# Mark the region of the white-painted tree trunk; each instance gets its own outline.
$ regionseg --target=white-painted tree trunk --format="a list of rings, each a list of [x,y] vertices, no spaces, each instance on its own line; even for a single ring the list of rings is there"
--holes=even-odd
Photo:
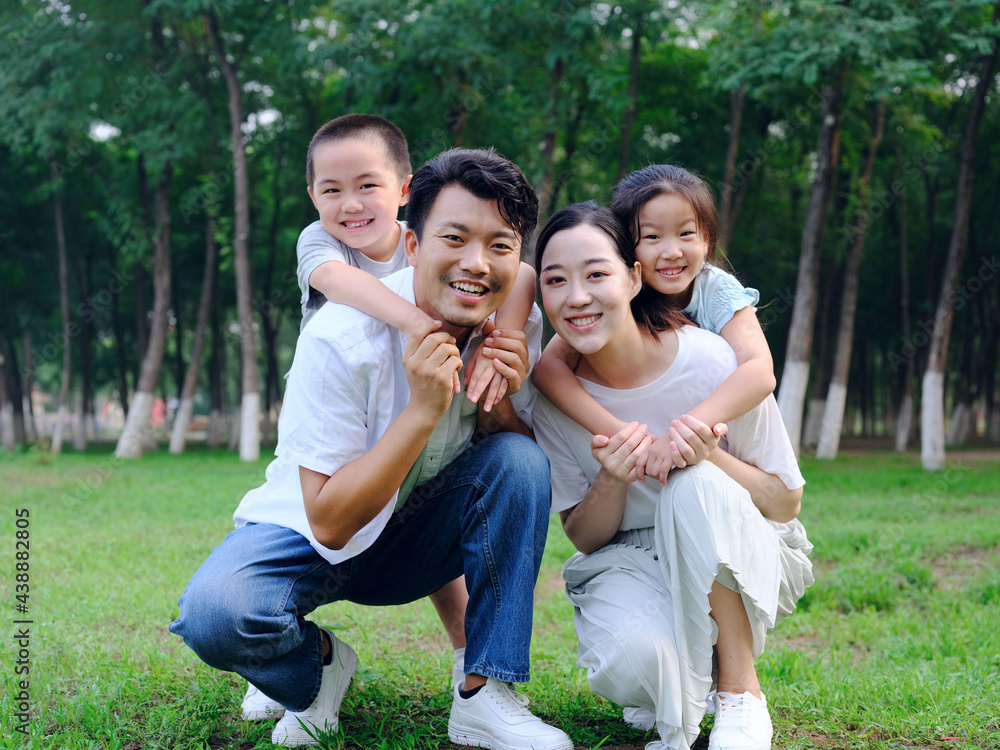
[[[987,423],[987,440],[992,444],[1000,442],[1000,411],[994,411]]]
[[[944,398],[944,373],[928,369],[925,374],[922,385],[921,446],[921,460],[923,468],[927,471],[940,471],[944,469],[946,460],[945,449]]]
[[[63,441],[63,426],[67,416],[67,409],[65,404],[61,404],[58,408],[57,413],[56,422],[54,426],[51,443],[51,451],[56,454],[61,452]]]
[[[250,462],[258,460],[260,453],[260,415],[259,392],[243,394],[240,412],[240,460]]]
[[[225,420],[220,409],[212,409],[210,412],[208,430],[207,428],[206,442],[209,447],[214,448],[218,446],[225,432],[226,428]]]
[[[810,364],[806,361],[786,362],[782,374],[781,383],[777,398],[778,407],[796,455],[799,451],[805,395],[808,383]]]
[[[81,452],[85,451],[87,446],[86,430],[85,425],[85,416],[82,410],[74,412],[74,430],[73,441],[75,450]]]
[[[193,411],[193,398],[184,398],[180,402],[175,415],[169,449],[171,453],[178,454],[183,452],[185,445],[187,433],[187,429],[190,422]]]
[[[239,406],[231,417],[229,424],[229,431],[228,450],[236,450],[239,445],[242,409]]]
[[[973,412],[971,404],[962,402],[955,405],[946,438],[946,445],[963,445],[968,442],[971,431],[973,419]]]
[[[91,412],[87,412],[84,416],[84,432],[87,441],[93,441],[96,437],[96,428],[94,414]]]
[[[151,438],[153,429],[151,414],[154,398],[153,393],[143,392],[136,392],[131,403],[123,430],[118,442],[115,452],[115,456],[121,458],[137,458],[141,456],[145,447]]]
[[[847,390],[844,384],[832,382],[829,389],[819,434],[817,449],[817,458],[833,460],[837,456],[842,429],[843,419],[846,402]]]
[[[39,437],[37,426],[32,406],[30,393],[23,395],[22,404],[22,409],[24,414],[25,428],[27,440],[30,442],[36,441]]]
[[[13,452],[16,448],[14,425],[13,403],[7,403],[0,406],[0,435],[2,435],[2,445],[5,450]]]
[[[814,398],[810,400],[806,418],[802,441],[802,450],[811,451],[815,450],[819,442],[819,435],[826,403],[826,398]]]
[[[904,453],[909,445],[912,430],[914,409],[913,400],[911,395],[905,396],[901,405],[896,427],[895,446],[896,453]]]

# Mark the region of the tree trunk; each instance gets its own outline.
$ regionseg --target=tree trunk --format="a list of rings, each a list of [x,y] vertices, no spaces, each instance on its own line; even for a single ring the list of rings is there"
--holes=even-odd
[[[818,442],[817,457],[823,459],[833,459],[837,456],[842,429],[852,348],[859,282],[860,262],[870,218],[868,214],[871,192],[871,181],[878,148],[884,135],[885,105],[880,100],[876,106],[874,128],[858,189],[860,199],[856,214],[850,226],[852,237],[846,267],[842,293],[840,321],[834,365]]]
[[[817,375],[809,405],[803,431],[802,450],[815,451],[818,444],[833,368],[833,349],[831,342],[835,335],[833,329],[832,312],[835,287],[842,285],[842,277],[831,258],[821,258],[821,277],[825,280],[818,302],[817,341]]]
[[[32,441],[38,440],[39,434],[34,415],[33,398],[33,370],[32,339],[30,331],[26,326],[23,330],[22,346],[24,355],[23,384],[23,397],[27,440]]]
[[[78,452],[86,450],[88,439],[93,436],[93,421],[90,353],[93,345],[94,335],[94,313],[92,301],[91,264],[90,252],[86,251],[80,257],[80,277],[83,282],[83,292],[84,296],[82,337],[79,356],[80,374],[80,409],[77,419],[77,426],[74,436],[74,447]]]
[[[209,388],[210,394],[210,415],[206,441],[208,447],[215,448],[220,444],[222,435],[224,431],[224,419],[222,385],[222,378],[225,367],[225,353],[220,320],[218,286],[218,267],[213,278],[213,286],[210,316],[210,322],[212,337],[212,347],[210,353]]]
[[[559,108],[560,88],[565,72],[565,65],[562,57],[558,57],[555,62],[553,70],[549,78],[548,91],[548,103],[546,115],[546,131],[543,138],[541,157],[543,170],[537,193],[539,204],[539,227],[544,224],[551,208],[554,195],[554,159],[558,129],[557,124],[560,112]]]
[[[724,252],[728,253],[730,241],[734,227],[734,223],[730,221],[732,205],[732,192],[743,110],[746,90],[744,85],[737,90],[730,93],[730,128],[727,154],[720,198],[719,229],[718,245]]]
[[[980,75],[972,101],[965,129],[956,190],[954,218],[931,340],[927,366],[923,380],[921,434],[921,458],[925,471],[939,471],[945,468],[944,377],[954,310],[954,300],[968,236],[970,210],[978,133],[985,105],[985,99],[994,84],[993,75],[1000,44],[998,38],[989,54],[983,57]],[[995,27],[1000,17],[1000,1],[994,6],[993,23]]]
[[[562,168],[555,180],[549,200],[549,210],[558,205],[561,190],[574,175],[573,168],[573,162],[578,145],[580,128],[586,107],[587,93],[587,83],[584,79],[574,116],[567,125],[564,141],[564,157],[562,161]],[[567,197],[567,203],[573,202]]]
[[[638,83],[641,58],[641,46],[643,31],[644,13],[640,13],[634,25],[633,32],[630,58],[629,81],[625,113],[623,119],[617,179],[619,181],[627,175],[629,170],[629,157],[631,134],[637,103]]]
[[[908,262],[908,242],[906,204],[906,191],[901,191],[898,200],[898,210],[900,253],[900,284],[901,288],[900,301],[901,329],[903,333],[903,342],[911,342],[909,273]],[[916,351],[906,358],[906,364],[898,417],[896,425],[895,446],[896,453],[905,453],[912,434],[914,408],[913,399],[913,386],[915,374]],[[900,149],[896,147],[897,158],[901,160]]]
[[[181,297],[179,280],[172,268],[171,302],[174,324],[174,342],[175,348],[173,360],[175,388],[179,399],[184,387],[186,369],[183,350],[184,332],[182,322],[180,301]]]
[[[168,162],[165,166],[156,190],[155,201],[154,314],[147,348],[143,356],[139,379],[125,425],[116,447],[115,455],[120,458],[138,458],[149,445],[155,445],[151,415],[154,398],[154,392],[159,376],[165,351],[169,319],[171,275],[170,254],[170,188],[172,177],[172,165]]]
[[[8,374],[9,369],[7,360],[2,354],[2,349],[0,349],[0,443],[4,449],[13,452],[16,448],[16,444],[14,424],[14,412]]]
[[[58,165],[53,155],[50,159],[50,168],[52,177],[59,270],[60,308],[61,307],[63,355],[61,384],[57,410],[57,420],[52,436],[51,449],[53,453],[59,454],[62,448],[64,423],[67,413],[71,372],[71,326],[69,305],[67,253],[61,197],[58,181]]]
[[[258,373],[252,311],[252,287],[248,245],[249,231],[248,180],[246,153],[242,138],[242,92],[235,67],[226,59],[216,17],[209,13],[208,21],[218,63],[226,82],[229,98],[230,129],[234,168],[235,217],[234,258],[237,292],[237,305],[241,337],[242,393],[240,409],[239,453],[242,461],[255,461],[259,457],[260,447]]]
[[[823,87],[821,107],[817,173],[812,188],[807,219],[803,233],[795,296],[782,376],[777,398],[780,411],[794,450],[799,453],[803,409],[808,382],[818,281],[818,275],[823,233],[839,149],[839,121],[843,86],[846,74],[846,64],[843,64],[833,84]]]
[[[23,445],[27,445],[27,434],[25,424],[25,402],[21,370],[18,363],[16,347],[14,341],[8,334],[6,338],[6,357],[9,376],[11,403],[12,401],[15,442]]]
[[[213,295],[216,287],[215,280],[217,260],[215,237],[214,217],[209,212],[206,225],[206,250],[202,289],[196,322],[194,342],[173,426],[169,450],[175,454],[182,453],[185,447],[188,426],[193,412],[193,400],[199,376],[208,318],[213,302]]]

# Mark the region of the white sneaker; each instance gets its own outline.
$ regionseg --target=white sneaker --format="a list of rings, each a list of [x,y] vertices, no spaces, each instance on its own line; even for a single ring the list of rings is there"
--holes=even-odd
[[[248,683],[248,688],[241,704],[242,718],[248,721],[258,721],[272,719],[279,719],[285,714],[285,709],[282,705],[265,694],[256,687]]]
[[[448,728],[449,738],[455,744],[476,746],[493,750],[573,750],[574,744],[562,730],[546,724],[527,709],[528,699],[514,691],[512,684],[489,678],[486,684],[473,696],[467,699],[461,697],[458,685],[453,690],[453,700]]]
[[[272,744],[287,746],[314,745],[319,743],[318,732],[337,732],[339,728],[339,709],[345,694],[358,666],[358,656],[348,645],[339,640],[329,631],[321,626],[320,630],[329,636],[332,652],[332,663],[322,668],[320,690],[314,702],[302,712],[287,711],[272,732]]]
[[[623,710],[623,719],[625,723],[634,728],[643,731],[647,731],[653,728],[655,724],[655,714],[647,709],[632,707],[625,707]]]
[[[714,695],[715,711],[714,725],[709,738],[709,750],[770,750],[773,731],[764,694],[759,700],[749,692],[738,694],[719,692]]]

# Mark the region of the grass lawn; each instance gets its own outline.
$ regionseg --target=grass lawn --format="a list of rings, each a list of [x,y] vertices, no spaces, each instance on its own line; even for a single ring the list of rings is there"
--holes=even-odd
[[[243,723],[237,716],[244,686],[237,677],[205,667],[165,626],[177,615],[176,600],[192,573],[232,526],[231,515],[243,493],[262,482],[266,460],[244,465],[230,452],[195,451],[179,458],[160,451],[133,462],[116,461],[106,449],[52,457],[34,452],[0,456],[3,621],[0,642],[0,748],[270,748],[270,723]],[[954,453],[945,473],[925,475],[916,456],[872,451],[827,462],[803,459],[807,487],[801,517],[813,543],[817,579],[794,615],[778,627],[758,665],[775,724],[774,748],[1000,748],[1000,462],[975,454]],[[315,620],[337,628],[358,653],[362,664],[341,711],[341,735],[330,738],[330,748],[447,748],[449,648],[429,601],[391,609],[334,604],[314,613]],[[576,662],[572,612],[561,589],[560,565],[573,551],[554,518],[537,590],[532,660],[534,679],[524,688],[536,712],[567,730],[579,748],[641,748],[656,737],[624,726],[617,707],[592,695]],[[18,628],[28,628],[30,721],[27,736],[16,731],[18,720]],[[17,510],[29,510],[30,564],[27,599],[15,599]],[[706,744],[707,720],[698,747]]]

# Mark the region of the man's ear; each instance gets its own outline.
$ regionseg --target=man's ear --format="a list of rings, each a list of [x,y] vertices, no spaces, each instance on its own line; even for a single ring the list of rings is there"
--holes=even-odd
[[[415,268],[418,268],[417,257],[417,253],[419,244],[414,230],[408,227],[405,232],[404,239],[404,248],[406,256],[411,266]]]
[[[412,178],[412,174],[410,174],[405,177],[401,186],[401,195],[399,205],[402,206],[408,202],[410,191],[410,183]]]

